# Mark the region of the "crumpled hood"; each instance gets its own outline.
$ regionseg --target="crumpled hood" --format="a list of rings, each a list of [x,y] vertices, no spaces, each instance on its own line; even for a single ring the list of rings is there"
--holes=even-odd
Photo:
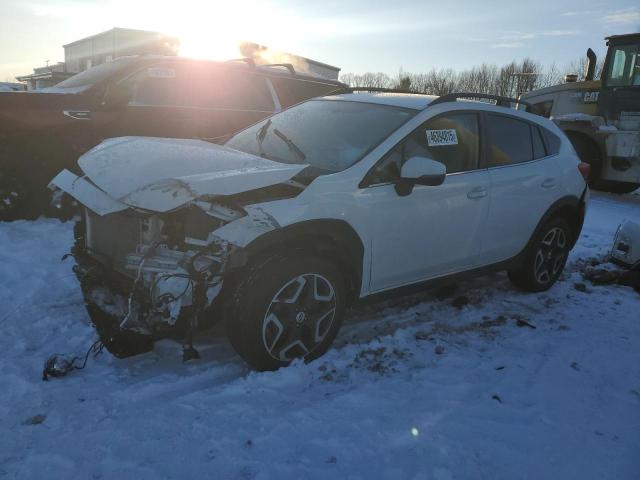
[[[88,179],[110,197],[127,205],[159,212],[170,211],[202,196],[230,195],[285,182],[308,166],[279,163],[222,146],[199,140],[144,137],[121,137],[107,140],[80,157],[78,163]]]

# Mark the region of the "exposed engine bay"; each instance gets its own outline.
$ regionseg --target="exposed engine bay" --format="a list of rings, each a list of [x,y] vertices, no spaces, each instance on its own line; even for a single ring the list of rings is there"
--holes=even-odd
[[[225,274],[244,265],[247,261],[243,249],[218,236],[214,232],[221,227],[248,214],[245,210],[214,203],[198,202],[177,211],[160,215],[150,215],[131,210],[100,216],[87,209],[75,229],[76,241],[72,253],[77,263],[74,270],[80,282],[87,308],[106,348],[115,356],[124,357],[150,350],[154,340],[168,336],[185,338],[185,348],[197,355],[192,349],[191,340],[194,331],[215,321],[212,311],[215,300],[221,292]],[[278,227],[276,220],[258,216],[252,219],[261,229],[274,229]]]
[[[199,141],[171,140],[171,145],[189,148],[192,154],[182,165],[176,165],[175,157],[167,155],[167,140],[137,138],[108,140],[80,158],[79,163],[86,175],[81,178],[65,169],[52,181],[52,185],[71,195],[85,205],[82,218],[75,226],[75,244],[71,252],[76,261],[74,270],[81,284],[86,307],[105,347],[116,357],[125,357],[150,350],[155,340],[164,337],[185,338],[185,360],[198,356],[191,344],[193,334],[199,327],[210,324],[221,316],[212,314],[215,301],[222,291],[225,275],[231,270],[241,268],[246,262],[245,241],[280,227],[278,222],[257,205],[261,202],[294,197],[307,187],[312,178],[299,175],[306,165],[286,165]],[[121,166],[131,173],[125,183],[117,177],[114,162],[123,161],[113,151],[152,148],[161,142],[160,154],[151,160]],[[192,174],[183,176],[191,168]]]
[[[182,323],[177,327],[186,332],[196,329],[203,312],[210,307],[222,289],[222,276],[228,266],[230,254],[235,249],[226,241],[213,238],[209,241],[204,234],[204,226],[214,230],[225,222],[203,213],[198,207],[189,207],[183,215],[147,216],[132,212],[116,213],[101,217],[87,210],[83,219],[76,227],[76,242],[73,253],[77,263],[74,269],[80,281],[88,310],[107,348],[116,356],[124,357],[140,352],[113,336],[124,331],[136,333],[129,338],[147,336],[142,350],[148,349],[156,338],[166,336],[183,316]],[[198,227],[193,230],[188,229],[196,219]],[[191,236],[186,237],[185,227]]]

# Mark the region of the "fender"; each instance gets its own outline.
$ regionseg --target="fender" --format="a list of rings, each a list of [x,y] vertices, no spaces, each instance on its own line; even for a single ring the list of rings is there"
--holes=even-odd
[[[345,271],[349,287],[350,300],[354,300],[358,297],[361,288],[363,272],[364,246],[363,241],[350,224],[343,220],[331,219],[316,219],[304,221],[266,232],[253,240],[242,249],[246,262],[251,262],[257,257],[268,251],[279,250],[293,250],[311,249],[315,252],[335,254],[340,265]]]
[[[571,249],[575,244],[580,234],[584,220],[585,210],[585,199],[587,188],[586,184],[580,198],[573,195],[569,195],[562,197],[554,202],[547,210],[538,223],[525,247],[516,257],[523,258],[529,250],[532,243],[539,232],[548,221],[554,216],[558,214],[565,214],[571,211],[570,215],[575,213],[575,218],[567,218],[574,231],[574,234],[571,245]]]

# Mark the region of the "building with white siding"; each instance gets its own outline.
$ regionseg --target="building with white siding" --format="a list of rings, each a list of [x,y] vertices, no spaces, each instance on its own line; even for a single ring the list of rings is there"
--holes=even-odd
[[[54,85],[75,74],[97,65],[108,62],[122,56],[147,54],[176,55],[179,44],[179,40],[175,37],[168,36],[157,32],[122,28],[114,28],[107,31],[69,43],[63,46],[66,61],[42,67],[35,68],[32,74],[15,77],[21,82],[26,83],[29,90],[42,88]]]

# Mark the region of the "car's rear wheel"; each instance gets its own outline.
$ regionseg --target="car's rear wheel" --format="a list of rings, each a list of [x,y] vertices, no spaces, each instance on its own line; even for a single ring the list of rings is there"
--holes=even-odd
[[[227,321],[228,334],[232,345],[241,357],[257,370],[273,370],[286,365],[296,358],[304,358],[307,362],[323,355],[331,345],[341,325],[345,307],[345,283],[339,268],[329,260],[297,254],[292,256],[277,255],[267,259],[244,274],[235,284]]]
[[[562,217],[556,217],[545,224],[536,235],[525,255],[524,261],[521,267],[509,271],[508,274],[511,281],[518,287],[524,290],[534,292],[546,291],[555,283],[562,272],[566,263],[570,249],[572,233],[568,223]]]

